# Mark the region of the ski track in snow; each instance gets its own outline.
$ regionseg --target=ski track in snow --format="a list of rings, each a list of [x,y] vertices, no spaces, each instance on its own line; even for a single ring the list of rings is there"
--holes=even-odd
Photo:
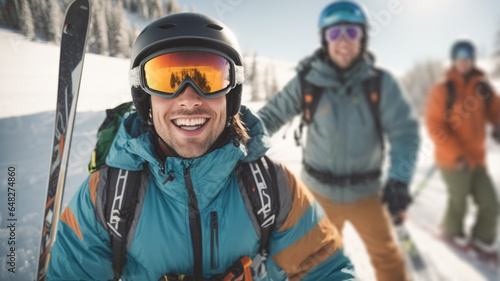
[[[41,229],[41,224],[52,139],[56,93],[59,50],[57,46],[26,41],[21,35],[4,29],[0,29],[0,99],[2,106],[0,113],[0,169],[5,172],[10,165],[16,167],[17,179],[16,215],[18,219],[16,233],[16,250],[17,262],[15,275],[8,273],[5,254],[0,256],[0,280],[34,280]],[[67,204],[87,175],[86,169],[96,138],[96,132],[105,115],[104,110],[130,99],[127,77],[128,60],[104,57],[87,53],[84,69],[79,102],[71,151],[63,207]],[[446,201],[446,190],[437,170],[426,187],[414,202],[409,212],[407,226],[427,262],[432,264],[438,269],[444,280],[500,280],[497,275],[488,274],[469,264],[425,229],[438,229]],[[298,174],[301,168],[301,150],[294,144],[293,133],[297,123],[298,118],[290,128],[282,128],[273,138],[273,146],[269,152],[270,156],[284,163],[293,171]],[[354,262],[360,280],[375,280],[374,272],[363,244],[351,225],[347,224],[343,232],[346,252]],[[421,182],[433,162],[433,146],[422,128],[423,137],[420,157],[412,188]],[[500,146],[489,140],[487,144],[489,169],[498,190],[500,191]],[[7,249],[7,238],[9,234],[6,229],[7,205],[0,203],[0,249]],[[280,86],[284,85],[293,75],[293,63],[275,62]],[[466,220],[468,227],[473,223],[475,208],[471,207]],[[263,103],[246,103],[251,108],[257,110]],[[0,202],[7,202],[7,193],[2,191],[0,195]],[[245,86],[244,101],[249,99],[250,87]],[[0,182],[6,182],[6,173],[1,172]],[[499,80],[495,84],[500,86]]]

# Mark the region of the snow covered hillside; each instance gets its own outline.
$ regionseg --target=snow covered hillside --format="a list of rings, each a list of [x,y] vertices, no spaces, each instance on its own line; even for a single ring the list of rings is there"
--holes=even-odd
[[[57,88],[58,46],[29,42],[16,33],[0,29],[0,100],[2,107],[0,114],[0,182],[7,182],[6,168],[13,166],[17,171],[17,209],[16,250],[17,260],[16,275],[7,271],[5,251],[7,247],[7,193],[5,189],[0,190],[0,280],[34,280],[41,229],[42,214],[47,184],[48,165],[54,122],[55,97]],[[127,77],[128,61],[88,54],[85,63],[74,136],[70,157],[67,181],[63,205],[67,204],[87,174],[86,169],[95,141],[97,129],[104,117],[104,109],[112,107],[130,99]],[[469,264],[462,256],[457,255],[435,238],[432,232],[437,229],[444,210],[446,195],[445,188],[437,172],[411,207],[407,225],[420,250],[425,256],[427,261],[438,269],[443,280],[499,280],[498,275],[482,270],[481,266]],[[272,157],[283,162],[295,172],[300,172],[301,150],[293,144],[293,125],[286,133],[287,137],[283,140],[284,128],[273,137],[273,147],[269,153]],[[374,274],[361,241],[351,226],[347,225],[344,231],[346,250],[355,264],[360,280],[374,280]],[[433,163],[433,146],[422,128],[423,143],[419,154],[420,158],[412,189],[420,183]],[[490,172],[500,194],[500,146],[488,140]],[[280,86],[284,85],[293,74],[293,63],[275,62]],[[253,109],[259,109],[264,103],[246,103]],[[467,224],[471,223],[474,211],[467,218]],[[247,86],[245,93],[247,101],[249,91]]]

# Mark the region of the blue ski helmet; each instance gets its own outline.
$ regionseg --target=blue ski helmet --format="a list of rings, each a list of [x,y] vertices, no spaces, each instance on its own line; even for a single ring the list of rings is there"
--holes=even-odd
[[[319,19],[319,25],[320,31],[327,27],[341,23],[347,23],[358,24],[366,27],[368,21],[364,9],[361,5],[351,1],[336,1],[327,6],[322,12]]]
[[[361,4],[346,0],[342,0],[340,1],[336,1],[327,6],[321,13],[319,20],[319,28],[321,44],[323,52],[327,53],[327,43],[325,37],[325,31],[328,27],[339,24],[346,23],[355,24],[361,26],[363,34],[361,41],[361,50],[360,54],[366,53],[368,38],[368,20],[366,10]]]
[[[455,42],[452,47],[451,54],[451,58],[454,60],[460,58],[467,58],[473,60],[475,59],[475,48],[472,42],[468,40],[461,40],[456,42]]]

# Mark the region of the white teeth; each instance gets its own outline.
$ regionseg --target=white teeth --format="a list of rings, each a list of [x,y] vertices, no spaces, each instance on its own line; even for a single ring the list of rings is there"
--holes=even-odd
[[[199,126],[204,125],[207,121],[207,119],[205,118],[193,118],[189,119],[183,118],[179,118],[181,119],[177,119],[173,120],[174,124],[180,127],[189,126]]]
[[[181,127],[181,129],[189,131],[193,131],[199,129],[200,127],[201,126],[197,126],[193,127]]]

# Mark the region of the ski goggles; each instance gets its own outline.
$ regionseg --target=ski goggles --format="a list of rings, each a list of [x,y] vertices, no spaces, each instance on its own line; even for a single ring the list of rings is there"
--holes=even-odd
[[[330,27],[325,30],[325,35],[326,41],[331,42],[335,42],[339,40],[344,36],[346,38],[350,41],[355,41],[360,39],[362,35],[362,30],[360,26],[354,25],[336,25],[331,27]]]
[[[187,85],[191,85],[199,95],[205,98],[214,98],[222,96],[228,93],[239,84],[243,84],[244,80],[244,76],[243,67],[235,64],[233,60],[224,54],[216,51],[203,49],[179,50],[174,49],[167,52],[163,51],[155,53],[142,61],[139,66],[132,69],[129,73],[129,80],[131,87],[139,87],[149,94],[167,98],[174,98],[184,91]]]
[[[452,56],[454,60],[455,59],[473,59],[473,55],[471,51],[467,48],[458,48],[458,49],[454,51]]]

